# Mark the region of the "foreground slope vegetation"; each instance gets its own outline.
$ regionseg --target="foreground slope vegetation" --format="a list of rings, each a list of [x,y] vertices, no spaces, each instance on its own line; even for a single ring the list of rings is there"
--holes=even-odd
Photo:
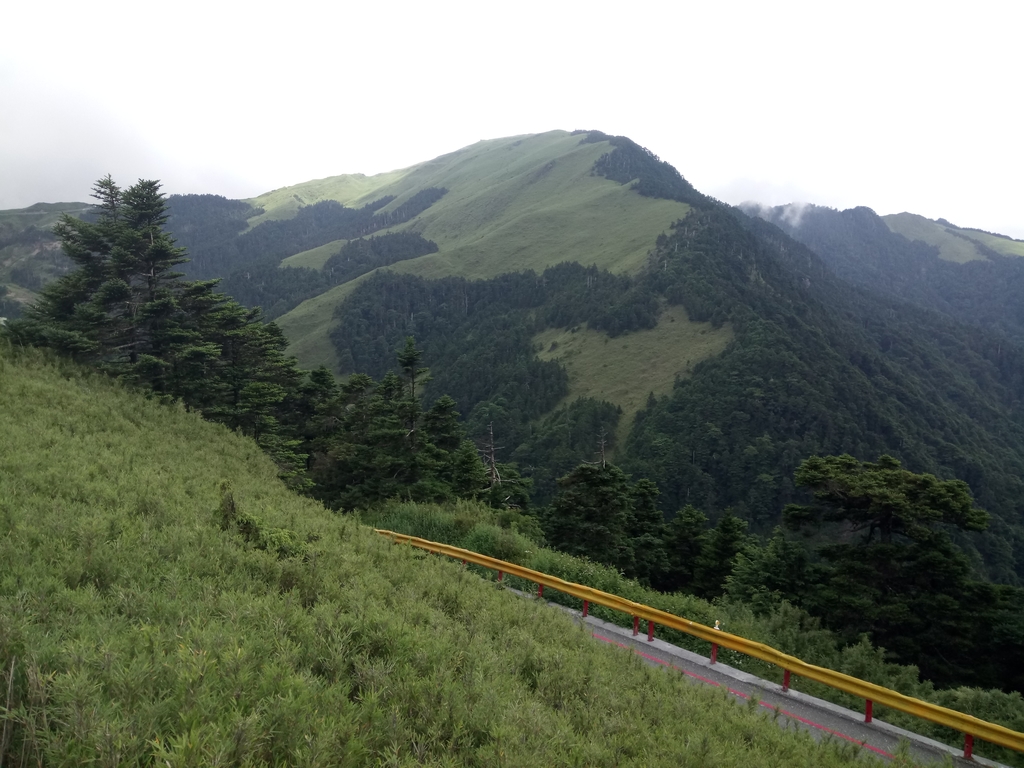
[[[410,765],[722,765],[834,766],[853,764],[852,750],[817,743],[736,706],[721,693],[700,689],[593,642],[567,618],[536,604],[509,596],[460,567],[392,545],[350,519],[338,517],[287,490],[256,443],[172,406],[162,405],[39,353],[16,354],[0,348],[0,601],[1,756],[5,765]]]

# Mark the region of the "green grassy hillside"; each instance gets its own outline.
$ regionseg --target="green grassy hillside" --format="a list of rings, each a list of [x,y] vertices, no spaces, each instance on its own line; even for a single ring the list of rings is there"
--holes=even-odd
[[[639,270],[658,235],[690,211],[684,203],[639,196],[628,187],[591,173],[596,160],[612,148],[607,142],[581,143],[581,136],[554,130],[543,134],[485,141],[386,177],[353,200],[352,177],[338,177],[337,188],[318,181],[323,186],[291,188],[303,200],[334,189],[339,201],[355,207],[389,194],[397,197],[387,208],[394,208],[425,187],[444,187],[448,193],[417,218],[395,229],[412,229],[438,244],[439,252],[391,266],[393,270],[430,278],[456,275],[474,279],[527,269],[539,270],[567,260],[597,266],[619,273]],[[346,283],[308,301],[278,320],[301,363],[308,367],[334,361],[329,336],[332,309],[352,290]],[[283,265],[317,267],[342,245],[340,241],[287,258]],[[253,202],[267,208],[267,215],[276,215],[290,205],[284,189],[272,201],[258,198]],[[283,208],[266,207],[276,200]]]
[[[302,267],[317,270],[321,269],[331,256],[338,252],[348,241],[343,239],[333,241],[324,245],[308,250],[299,253],[282,260],[281,267]]]
[[[956,228],[955,230],[958,234],[968,237],[997,252],[1007,256],[1024,256],[1024,241],[1015,239],[1002,235],[994,234],[971,228]]]
[[[30,226],[34,226],[40,229],[47,229],[57,222],[62,214],[81,215],[92,207],[89,203],[71,202],[69,203],[37,203],[24,209],[16,209],[0,210],[0,228],[22,229]]]
[[[919,240],[937,247],[941,258],[960,263],[988,258],[983,249],[990,249],[1001,255],[1010,256],[1024,256],[1024,242],[972,229],[955,227],[911,213],[901,213],[881,217],[889,229],[911,240]]]
[[[327,513],[315,503],[289,493],[276,477],[276,469],[253,443],[178,408],[158,405],[105,380],[37,355],[16,357],[0,348],[0,594],[0,728],[3,765],[506,765],[832,766],[866,764],[851,746],[821,745],[734,704],[723,692],[702,689],[592,641],[565,616],[510,595],[452,563],[392,545],[352,520]]]
[[[364,197],[379,198],[385,193],[376,193],[407,175],[411,169],[403,169],[367,177],[362,174],[347,174],[314,180],[268,192],[247,201],[255,207],[262,208],[264,213],[249,220],[250,228],[264,222],[292,218],[300,207],[326,200],[335,200],[347,206]]]

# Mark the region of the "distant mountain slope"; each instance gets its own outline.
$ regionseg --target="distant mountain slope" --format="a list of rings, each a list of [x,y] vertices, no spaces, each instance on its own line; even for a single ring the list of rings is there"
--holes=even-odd
[[[0,211],[0,316],[12,317],[20,314],[20,307],[34,298],[35,292],[52,279],[66,272],[70,264],[61,251],[51,229],[64,212],[76,217],[85,214],[91,206],[85,203],[38,203],[27,208]]]
[[[812,205],[768,207],[745,206],[745,210],[772,222],[816,252],[838,276],[882,294],[905,300],[950,316],[962,322],[996,331],[1024,344],[1024,260],[1012,254],[1024,255],[1024,242],[967,229],[961,229],[909,214],[882,217],[863,207],[841,211]],[[898,223],[904,232],[893,231],[893,223]],[[1000,252],[989,247],[986,242],[999,246]]]
[[[654,239],[690,210],[685,202],[639,196],[626,185],[592,173],[595,163],[613,148],[607,141],[583,142],[584,136],[555,131],[543,134],[482,142],[410,169],[400,180],[378,187],[349,203],[357,206],[378,195],[396,195],[396,204],[415,190],[431,186],[449,189],[449,193],[416,219],[397,229],[414,230],[438,245],[439,252],[391,266],[390,270],[432,278],[458,275],[469,278],[487,278],[522,269],[541,270],[567,260],[620,272],[635,272],[641,267]],[[333,309],[353,288],[347,284],[336,287],[278,319],[302,364],[335,363],[329,339]],[[306,254],[298,254],[283,263],[317,263]],[[325,255],[330,247],[317,248],[318,254]]]
[[[885,215],[882,219],[892,232],[902,235],[912,241],[920,241],[936,247],[941,259],[962,263],[973,260],[986,259],[993,253],[1003,256],[1024,256],[1024,241],[975,229],[957,227],[944,220],[931,220],[919,215],[908,213]]]
[[[306,182],[274,190],[245,201],[262,212],[249,219],[250,228],[265,222],[293,218],[302,207],[328,200],[335,201],[349,207],[358,207],[357,201],[363,198],[374,199],[382,196],[377,191],[398,181],[408,174],[412,169],[402,169],[367,177],[362,174],[345,174]]]

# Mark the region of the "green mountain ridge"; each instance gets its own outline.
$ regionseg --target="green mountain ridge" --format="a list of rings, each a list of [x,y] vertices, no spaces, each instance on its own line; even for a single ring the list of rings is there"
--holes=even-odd
[[[51,230],[62,214],[82,216],[90,209],[89,203],[37,203],[26,208],[0,211],[0,316],[15,317],[20,315],[22,306],[34,300],[36,292],[46,283],[66,272],[70,264],[61,252]]]
[[[984,260],[989,258],[989,254],[994,252],[999,255],[1016,257],[1024,256],[1024,242],[1005,236],[974,229],[957,227],[944,220],[931,220],[917,214],[905,213],[882,216],[883,220],[892,232],[902,235],[912,241],[920,241],[936,247],[941,259],[961,263],[974,260]]]
[[[430,278],[453,276],[481,279],[523,269],[541,270],[566,260],[597,266],[616,272],[635,272],[641,267],[654,239],[688,211],[686,203],[641,198],[622,185],[590,174],[594,165],[610,148],[606,142],[583,144],[580,136],[557,131],[544,134],[483,142],[412,168],[399,180],[378,186],[349,202],[356,206],[375,196],[387,194],[406,195],[419,188],[433,186],[449,188],[448,195],[415,220],[398,229],[414,230],[439,245],[438,253],[390,266],[390,270]],[[354,288],[346,283],[296,308],[278,320],[301,363],[307,366],[336,362],[327,336],[333,324],[331,312]],[[282,265],[315,265],[338,242],[287,258]]]
[[[1024,243],[1003,236],[952,227],[948,222],[933,221],[909,214],[881,217],[864,207],[841,211],[807,204],[798,208],[783,205],[775,208],[749,207],[745,210],[775,224],[818,254],[838,276],[863,287],[943,314],[967,324],[980,326],[1024,345],[1024,260],[1016,257],[1024,254]],[[894,222],[902,223],[894,230]]]

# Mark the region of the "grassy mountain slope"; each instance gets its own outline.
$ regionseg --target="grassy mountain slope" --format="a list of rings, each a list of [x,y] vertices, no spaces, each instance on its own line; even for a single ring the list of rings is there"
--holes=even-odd
[[[264,222],[292,218],[300,207],[327,200],[334,200],[347,206],[364,197],[381,197],[377,192],[405,176],[412,169],[402,169],[369,176],[358,174],[346,174],[307,182],[270,191],[247,201],[256,208],[261,208],[264,212],[249,220],[250,229]]]
[[[63,213],[68,213],[72,215],[83,214],[91,208],[91,204],[78,202],[71,202],[67,203],[38,203],[23,209],[10,209],[0,211],[0,227],[18,229],[34,226],[41,230],[50,227],[57,222]]]
[[[848,453],[869,461],[890,453],[914,471],[964,479],[994,518],[991,531],[968,542],[979,571],[1012,584],[1024,577],[1024,509],[1019,503],[1024,450],[1024,430],[1019,403],[1024,371],[1024,351],[1005,338],[852,286],[836,277],[825,261],[778,228],[699,195],[673,170],[630,141],[597,135],[615,148],[594,170],[618,181],[639,180],[625,189],[642,203],[650,196],[686,201],[692,209],[667,236],[658,236],[642,270],[631,276],[572,267],[475,282],[453,277],[435,280],[385,271],[360,282],[335,309],[331,334],[343,369],[382,376],[407,335],[414,335],[433,374],[429,397],[447,393],[456,399],[472,439],[485,440],[491,428],[538,488],[551,488],[549,473],[592,457],[599,435],[632,429],[615,457],[630,473],[657,481],[663,509],[668,515],[690,503],[714,516],[729,507],[765,532],[778,523],[782,507],[801,498],[791,479],[796,468],[807,456]],[[680,316],[734,332],[733,340],[698,361],[684,337],[660,329],[664,305],[685,310]],[[863,217],[883,247],[897,240],[946,269],[1024,263],[999,256],[961,266],[937,258],[934,247],[896,235],[868,209],[855,209],[854,230]],[[555,419],[552,410],[583,393],[613,396],[624,410],[648,399],[652,372],[672,387],[630,420],[592,400]],[[572,346],[550,348],[570,328],[597,329],[595,319],[607,335],[586,332]],[[653,331],[662,330],[649,355],[622,345]],[[693,371],[676,382],[671,361],[690,358]],[[571,366],[584,361],[574,393],[568,386]],[[603,371],[632,373],[619,386],[617,375],[602,381]]]
[[[940,257],[946,260],[960,263],[988,258],[987,250],[1006,256],[1024,256],[1024,242],[974,229],[955,227],[942,220],[935,221],[916,214],[901,213],[881,217],[892,232],[900,234],[912,241],[918,240],[938,248]]]
[[[619,765],[822,766],[863,765],[850,748],[816,744],[805,734],[784,732],[767,718],[736,707],[725,693],[700,688],[592,641],[565,616],[498,590],[457,565],[392,545],[348,518],[337,517],[287,491],[255,444],[174,407],[161,406],[79,369],[0,351],[0,609],[0,673],[6,712],[0,717],[4,765],[412,765]],[[236,490],[230,495],[221,492],[225,480]]]
[[[336,240],[324,245],[295,254],[284,259],[281,264],[282,267],[298,267],[318,270],[322,268],[331,256],[338,252],[343,245],[349,241],[345,240]]]
[[[395,271],[431,278],[456,275],[473,279],[489,278],[503,273],[527,269],[539,270],[566,260],[597,266],[619,273],[638,271],[656,237],[690,210],[686,204],[670,200],[641,197],[623,185],[591,173],[596,161],[611,149],[607,142],[581,143],[581,136],[554,130],[544,134],[485,141],[412,168],[396,182],[374,188],[348,204],[358,206],[385,195],[397,195],[389,207],[397,206],[419,189],[442,186],[450,192],[417,218],[396,229],[412,229],[438,244],[439,252],[388,267]],[[278,319],[302,364],[310,366],[334,360],[328,337],[333,309],[352,290],[346,283],[310,301]],[[333,244],[292,256],[285,264],[315,266]]]

